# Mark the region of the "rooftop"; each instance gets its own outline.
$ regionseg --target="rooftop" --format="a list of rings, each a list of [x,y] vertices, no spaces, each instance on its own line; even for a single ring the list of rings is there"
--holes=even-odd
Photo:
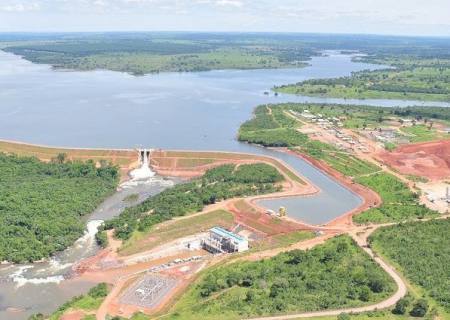
[[[238,235],[220,227],[213,227],[210,231],[220,235],[224,237],[231,238],[239,242],[242,242],[247,240]]]

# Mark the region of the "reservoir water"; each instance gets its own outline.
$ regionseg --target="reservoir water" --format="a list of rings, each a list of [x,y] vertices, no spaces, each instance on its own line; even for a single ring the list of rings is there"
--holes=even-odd
[[[316,196],[282,200],[290,215],[311,223],[321,224],[357,206],[361,200],[354,194],[306,162],[289,155],[237,142],[235,138],[240,124],[251,117],[252,110],[259,104],[285,102],[322,102],[393,106],[419,105],[426,104],[422,102],[387,100],[352,100],[313,98],[300,96],[263,94],[274,86],[308,79],[344,76],[358,70],[378,68],[378,66],[352,62],[350,56],[328,51],[326,56],[312,58],[309,67],[297,69],[257,70],[233,70],[190,73],[165,73],[137,77],[122,73],[106,71],[85,72],[54,70],[50,66],[32,64],[17,56],[0,51],[0,138],[56,146],[118,148],[148,147],[153,148],[235,151],[271,155],[283,160],[323,190]],[[29,314],[39,312],[49,313],[69,297],[85,291],[92,284],[62,279],[72,263],[95,252],[92,234],[96,221],[116,215],[123,209],[122,200],[127,191],[122,191],[106,201],[90,218],[91,231],[71,248],[46,262],[23,266],[0,266],[0,319],[26,319]],[[141,194],[141,199],[158,192],[168,185],[166,181],[156,178],[143,185],[129,187]],[[277,201],[265,202],[268,207],[276,207],[281,204]],[[449,104],[436,102],[425,105],[449,106]],[[25,312],[13,312],[16,308]]]

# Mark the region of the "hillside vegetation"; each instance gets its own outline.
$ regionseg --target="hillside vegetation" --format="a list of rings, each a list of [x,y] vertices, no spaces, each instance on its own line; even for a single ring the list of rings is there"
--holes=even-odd
[[[105,163],[98,169],[92,161],[84,162],[63,163],[63,156],[50,163],[44,163],[34,158],[20,157],[0,153],[0,262],[5,260],[19,263],[42,259],[66,248],[82,235],[85,229],[85,224],[81,217],[91,212],[110,194],[114,191],[118,181],[118,169]]]
[[[238,262],[206,271],[199,281],[182,299],[175,307],[169,319],[240,319],[246,317],[341,308],[368,304],[379,301],[393,293],[395,287],[388,275],[346,236],[341,236],[307,251],[296,250],[280,254],[272,258],[255,262]]]
[[[316,159],[325,161],[335,169],[346,175],[355,176],[377,172],[379,168],[348,153],[342,151],[331,145],[318,141],[309,139],[307,135],[300,132],[296,129],[300,124],[294,119],[284,113],[290,110],[297,110],[305,109],[315,105],[303,104],[282,104],[280,105],[261,105],[256,108],[254,114],[254,118],[241,125],[239,132],[239,140],[251,143],[258,144],[268,147],[288,147],[292,149],[306,154]]]
[[[265,164],[256,164],[235,166],[230,164],[208,170],[201,178],[194,179],[189,182],[177,185],[149,198],[139,205],[125,209],[119,216],[105,223],[104,229],[110,229],[114,228],[116,237],[123,240],[128,240],[135,231],[145,232],[154,225],[172,218],[200,211],[207,205],[230,198],[277,192],[282,187],[276,184],[283,180],[283,176],[272,166]]]
[[[450,237],[449,233],[450,227],[450,219],[423,222],[407,223],[381,229],[376,231],[370,238],[370,243],[373,248],[400,266],[401,270],[408,279],[415,285],[424,289],[427,295],[433,299],[437,304],[445,310],[447,314],[450,314]]]
[[[435,216],[437,213],[418,203],[418,195],[411,192],[406,185],[394,176],[384,173],[377,173],[380,168],[347,152],[342,151],[331,145],[322,142],[309,139],[307,135],[295,130],[300,124],[285,113],[290,111],[301,112],[306,109],[320,112],[328,117],[345,115],[344,125],[352,127],[361,122],[366,112],[368,126],[377,121],[399,113],[418,116],[426,113],[426,107],[418,107],[407,110],[397,110],[393,108],[383,108],[358,106],[349,106],[310,104],[263,105],[256,108],[254,114],[254,118],[241,125],[239,132],[239,140],[271,147],[288,147],[294,151],[306,154],[314,158],[325,162],[336,170],[347,176],[353,177],[356,182],[368,187],[380,194],[383,201],[382,207],[370,209],[354,217],[357,223],[400,221],[425,217]],[[435,110],[436,116],[442,118],[448,116],[448,112],[441,111],[439,107]]]
[[[400,222],[405,220],[436,216],[439,214],[429,209],[424,205],[419,204],[417,193],[413,193],[404,183],[394,176],[387,173],[378,173],[370,176],[360,177],[354,181],[370,188],[379,194],[383,202],[379,208],[373,208],[361,213],[353,218],[356,223],[382,223],[394,221]]]
[[[365,71],[354,73],[351,76],[331,79],[314,79],[301,82],[291,85],[285,85],[275,88],[276,91],[311,96],[322,96],[342,98],[371,98],[421,100],[444,101],[450,101],[450,60],[446,58],[439,59],[427,59],[404,57],[400,61],[389,58],[374,60],[378,63],[392,64],[396,68],[373,71]]]

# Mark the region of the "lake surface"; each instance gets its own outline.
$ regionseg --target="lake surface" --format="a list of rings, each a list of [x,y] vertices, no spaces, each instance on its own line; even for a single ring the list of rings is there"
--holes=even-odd
[[[274,86],[308,79],[344,76],[363,69],[374,69],[380,66],[351,62],[351,56],[329,52],[327,56],[312,58],[311,66],[301,69],[254,70],[234,70],[191,73],[166,73],[137,77],[122,73],[106,71],[78,72],[72,71],[54,71],[50,66],[33,64],[13,55],[0,51],[0,138],[55,146],[121,148],[147,147],[152,148],[234,151],[268,155],[277,157],[290,165],[322,190],[319,194],[309,197],[300,197],[262,202],[269,208],[276,209],[281,205],[286,207],[289,215],[310,223],[321,224],[359,205],[362,201],[359,197],[303,160],[286,154],[237,142],[235,138],[240,124],[251,117],[252,110],[259,104],[286,102],[322,102],[393,106],[420,105],[426,104],[421,102],[386,100],[353,100],[314,98],[300,96],[263,94]],[[40,265],[4,267],[0,268],[0,302],[0,319],[26,319],[29,314],[39,312],[48,313],[71,296],[85,291],[91,284],[71,280],[58,281],[74,261],[95,252],[96,248],[91,242],[93,237],[88,232],[79,249],[77,245],[48,262]],[[92,216],[90,226],[100,220],[116,215],[122,210],[121,197],[125,194],[120,194],[105,202]],[[159,192],[166,186],[162,181],[154,180],[141,190],[143,197]],[[21,313],[12,313],[9,308],[19,308],[27,310]],[[429,105],[450,106],[445,103],[425,103]]]

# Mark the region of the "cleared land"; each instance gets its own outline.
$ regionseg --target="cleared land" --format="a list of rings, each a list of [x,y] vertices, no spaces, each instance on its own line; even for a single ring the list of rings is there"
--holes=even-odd
[[[426,177],[432,180],[442,180],[450,177],[450,140],[440,141],[430,142],[400,146],[391,152],[384,152],[378,155],[381,160],[399,172],[406,175],[412,175]]]

